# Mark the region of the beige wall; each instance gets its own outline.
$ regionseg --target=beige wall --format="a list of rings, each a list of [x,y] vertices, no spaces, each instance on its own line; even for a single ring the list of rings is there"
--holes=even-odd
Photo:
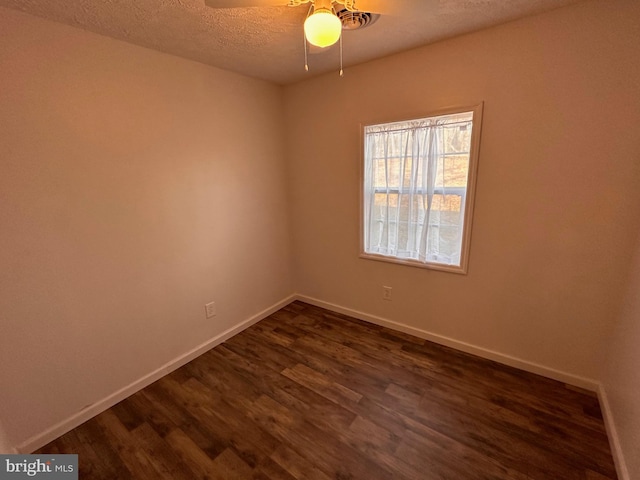
[[[633,244],[640,222],[640,148],[636,126],[640,124],[640,26],[640,1],[619,0],[587,2],[347,69],[342,79],[335,73],[288,87],[285,92],[289,169],[292,188],[292,211],[296,286],[301,294],[443,336],[572,375],[598,380],[606,340],[619,310]],[[412,118],[451,105],[468,105],[485,101],[469,273],[465,276],[359,259],[359,122]],[[393,301],[382,299],[382,285],[393,286]]]
[[[0,8],[0,390],[0,420],[10,444],[15,446],[134,381],[291,294],[289,232],[286,208],[281,88],[255,80]],[[217,301],[218,316],[205,320],[204,303]]]
[[[9,442],[5,434],[1,422],[0,424],[0,453],[15,453],[15,451],[13,447]]]
[[[640,479],[640,333],[640,242],[636,251],[634,266],[620,319],[613,336],[610,346],[607,369],[603,378],[603,383],[614,419],[619,441],[627,464],[629,479]]]

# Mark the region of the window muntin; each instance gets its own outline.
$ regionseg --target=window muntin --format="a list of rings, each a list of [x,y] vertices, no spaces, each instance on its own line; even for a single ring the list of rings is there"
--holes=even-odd
[[[481,105],[472,108],[454,110],[421,119],[363,126],[364,154],[362,256],[365,257],[465,273],[470,231],[471,215],[480,125]]]

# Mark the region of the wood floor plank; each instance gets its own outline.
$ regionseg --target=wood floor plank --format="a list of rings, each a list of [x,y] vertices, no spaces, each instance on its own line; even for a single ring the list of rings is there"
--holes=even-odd
[[[177,454],[196,476],[195,478],[200,478],[215,477],[218,473],[217,469],[211,457],[197,445],[191,437],[180,429],[174,429],[165,438],[167,443]]]
[[[393,478],[392,474],[380,466],[376,466],[374,461],[346,444],[334,441],[314,424],[313,420],[309,421],[296,415],[271,398],[265,395],[255,402],[250,415],[252,419],[270,431],[286,445],[303,456],[318,469],[334,478],[352,478],[389,479]]]
[[[322,374],[304,365],[299,364],[292,368],[287,368],[281,372],[284,376],[335,402],[336,404],[341,405],[347,404],[351,402],[356,403],[362,398],[362,395],[352,390],[340,383],[336,383]]]
[[[281,444],[272,454],[271,458],[275,460],[280,465],[296,479],[301,480],[332,480],[329,476],[320,470],[295,451],[283,444]]]
[[[150,479],[156,476],[150,473],[153,469],[152,464],[144,450],[139,450],[137,444],[112,410],[108,410],[94,418],[95,423],[101,431],[104,436],[102,439],[95,431],[91,431],[92,424],[88,426],[88,435],[99,440],[92,442],[99,454],[109,458],[110,462],[119,467],[118,472],[118,477],[133,478]],[[134,473],[134,475],[123,476],[123,472],[127,470]],[[117,455],[111,452],[117,452]]]
[[[252,468],[247,465],[232,449],[227,449],[214,460],[215,474],[213,478],[220,480],[241,480],[249,478],[252,476]]]
[[[229,362],[236,368],[240,379],[250,384],[262,383],[264,387],[264,393],[268,393],[271,397],[292,410],[299,412],[304,416],[312,417],[318,422],[330,422],[340,428],[348,428],[355,416],[351,408],[345,408],[345,405],[339,405],[326,397],[317,393],[269,368],[265,368],[258,372],[254,371],[254,367],[243,362],[230,351],[226,351],[224,359],[220,359],[220,365]],[[241,368],[242,363],[247,367]]]
[[[81,479],[128,479],[377,480],[617,480],[616,474],[598,400],[594,394],[402,333],[299,302],[294,302],[37,451],[40,453],[78,453]]]

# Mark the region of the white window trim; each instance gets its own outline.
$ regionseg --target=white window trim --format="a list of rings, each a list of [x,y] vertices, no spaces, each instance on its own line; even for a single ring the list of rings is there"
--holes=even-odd
[[[360,215],[359,219],[360,227],[360,258],[434,270],[463,274],[468,274],[469,254],[470,250],[473,214],[474,207],[481,133],[482,125],[483,102],[471,106],[449,107],[414,116],[408,116],[398,119],[366,122],[360,124],[360,173],[359,177],[360,187]],[[364,131],[367,126],[406,121],[419,118],[426,118],[459,113],[463,112],[473,112],[473,127],[470,146],[468,180],[466,195],[460,262],[459,266],[417,261],[418,260],[404,259],[365,252],[364,240],[365,236],[364,227],[365,206],[364,197],[364,173],[365,159],[364,142],[365,138]]]

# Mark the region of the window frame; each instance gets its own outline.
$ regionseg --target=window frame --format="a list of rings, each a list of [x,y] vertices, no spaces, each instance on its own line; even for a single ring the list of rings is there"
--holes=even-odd
[[[434,270],[467,275],[470,250],[472,225],[475,197],[482,125],[483,101],[469,106],[453,106],[430,111],[424,114],[408,116],[398,119],[364,122],[360,124],[360,173],[359,178],[360,186],[359,190],[360,194],[360,237],[359,258]],[[402,122],[468,112],[472,112],[472,130],[469,155],[469,166],[465,200],[464,216],[459,266],[408,259],[373,253],[365,252],[365,161],[365,127],[390,123]]]

